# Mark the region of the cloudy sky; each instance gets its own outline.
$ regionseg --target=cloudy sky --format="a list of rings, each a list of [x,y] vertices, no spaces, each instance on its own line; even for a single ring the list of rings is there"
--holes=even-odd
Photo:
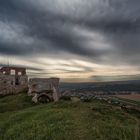
[[[9,64],[28,68],[28,75],[31,77],[60,77],[64,81],[69,81],[74,82],[78,81],[82,82],[89,81],[100,81],[117,80],[136,79],[140,79],[140,0],[4,0],[0,2],[0,66],[8,65]]]

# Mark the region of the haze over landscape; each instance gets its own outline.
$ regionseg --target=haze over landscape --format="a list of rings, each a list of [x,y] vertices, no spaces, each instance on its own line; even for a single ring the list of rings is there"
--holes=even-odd
[[[66,82],[82,82],[105,81],[128,80],[140,80],[140,59],[139,55],[140,51],[140,0],[64,0],[6,0],[1,2],[0,7],[0,66],[11,65],[19,66],[27,68],[29,77],[59,77]]]

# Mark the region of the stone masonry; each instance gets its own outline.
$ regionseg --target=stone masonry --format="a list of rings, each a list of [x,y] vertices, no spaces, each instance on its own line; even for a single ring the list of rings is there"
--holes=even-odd
[[[59,78],[37,78],[29,79],[29,81],[28,82],[28,77],[26,74],[26,70],[25,68],[13,67],[2,67],[0,70],[0,96],[10,95],[11,94],[15,94],[26,90],[27,91],[28,89],[28,95],[33,96],[32,101],[36,103],[39,102],[44,102],[44,103],[52,101],[58,101],[60,97],[59,88]]]
[[[2,67],[0,70],[0,95],[5,95],[14,94],[24,91],[22,90],[27,90],[28,86],[28,78],[26,74],[26,70],[25,68],[13,67]]]
[[[54,102],[59,101],[60,96],[59,89],[59,78],[34,78],[29,80],[29,85],[28,83],[29,89],[28,94],[29,96],[33,96],[32,101],[36,103],[41,101],[38,100],[43,100],[44,102],[56,101]],[[46,97],[46,101],[45,100]]]

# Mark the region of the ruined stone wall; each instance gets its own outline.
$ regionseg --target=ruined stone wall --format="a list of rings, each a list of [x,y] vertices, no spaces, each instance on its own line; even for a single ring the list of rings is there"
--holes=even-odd
[[[58,87],[59,83],[59,78],[32,78],[34,79],[30,79],[28,84],[30,88],[34,88],[35,85],[35,91],[36,89],[39,93],[40,90],[47,90],[45,89],[52,90],[54,86],[55,87]]]
[[[6,75],[2,73],[0,73],[0,95],[4,95],[2,96],[10,94],[15,94],[21,92],[26,89],[28,88],[28,79],[27,75],[21,75],[17,76],[18,80],[18,83],[16,83],[16,75]]]
[[[60,97],[59,88],[59,78],[34,78],[29,80],[29,85],[28,83],[29,89],[28,94],[34,96],[35,93],[39,93],[43,92],[42,93],[47,90],[52,90],[53,93],[52,94],[54,101],[58,101]]]
[[[59,78],[34,78],[29,80],[29,82],[28,83],[28,78],[26,74],[26,69],[24,68],[8,67],[4,67],[0,69],[0,97],[2,94],[2,96],[11,94],[15,94],[23,91],[29,89],[28,93],[32,95],[32,93],[36,93],[36,94],[40,93],[44,93],[48,94],[48,92],[50,92],[52,97],[55,100],[53,101],[58,101],[60,96],[59,89]],[[14,69],[15,74],[13,75],[12,76],[12,72]]]

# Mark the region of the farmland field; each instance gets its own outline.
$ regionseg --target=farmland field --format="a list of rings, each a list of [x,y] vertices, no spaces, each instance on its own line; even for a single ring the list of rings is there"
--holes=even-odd
[[[127,99],[136,101],[140,101],[140,94],[131,94],[129,95],[116,95],[116,97],[123,98],[123,99]]]
[[[114,96],[117,100],[126,104],[128,104],[131,105],[129,104],[136,106],[138,107],[136,108],[140,108],[140,94],[131,94],[129,95],[116,95]],[[112,95],[112,97],[113,97],[113,96]]]

